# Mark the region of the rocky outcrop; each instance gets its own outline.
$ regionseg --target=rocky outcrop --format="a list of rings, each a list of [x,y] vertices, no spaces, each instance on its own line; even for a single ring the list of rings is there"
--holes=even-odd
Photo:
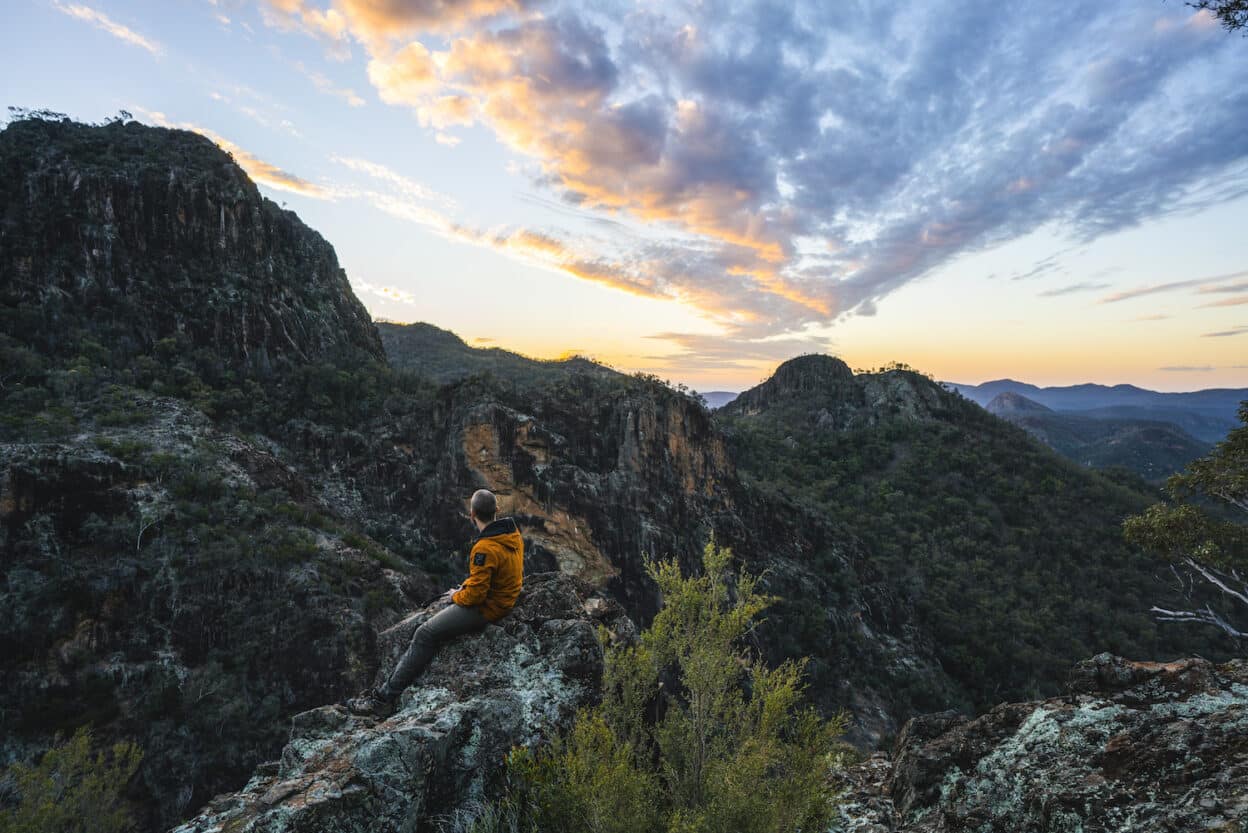
[[[1051,413],[1051,409],[1020,394],[1008,391],[997,395],[984,408],[991,413],[1004,417],[1012,414]]]
[[[972,721],[950,712],[911,719],[898,737],[891,756],[879,752],[845,773],[841,785],[846,791],[834,833],[969,833],[983,831],[1031,831],[1038,833],[1133,831],[1219,831],[1238,833],[1248,821],[1248,662],[1239,660],[1217,665],[1198,658],[1166,663],[1132,662],[1104,653],[1075,667],[1065,696],[1037,702],[1002,704]]]
[[[558,572],[531,575],[513,612],[479,636],[464,637],[443,648],[421,678],[403,694],[399,711],[382,722],[352,715],[339,706],[326,706],[294,716],[290,739],[279,760],[262,766],[242,791],[214,799],[196,818],[177,828],[176,833],[281,833],[299,831],[385,833],[426,829],[435,819],[468,819],[482,802],[500,795],[506,754],[515,746],[535,747],[569,725],[578,709],[595,701],[601,684],[602,652],[594,631],[599,620],[626,638],[628,624],[618,607],[591,595],[588,586]],[[437,611],[432,606],[409,617],[380,636],[383,652],[392,662],[418,625]]]
[[[355,297],[331,245],[291,213],[264,197],[228,154],[202,135],[128,122],[100,126],[28,118],[16,121],[0,132],[0,301],[25,313],[9,320],[50,353],[74,350],[84,335],[125,355],[147,353],[163,338],[185,338],[182,349],[209,348],[221,368],[267,373],[277,364],[317,360],[351,350],[382,360],[382,344],[366,310]]]
[[[914,372],[899,370],[855,374],[842,360],[823,354],[800,356],[782,363],[770,378],[759,385],[744,392],[718,410],[727,416],[754,416],[767,412],[797,411],[793,420],[809,431],[844,431],[872,426],[886,420],[900,418],[912,421],[930,420],[949,405],[945,400],[949,394]]]

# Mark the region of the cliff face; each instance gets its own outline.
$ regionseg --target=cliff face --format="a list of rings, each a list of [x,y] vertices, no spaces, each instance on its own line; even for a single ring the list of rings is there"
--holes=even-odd
[[[1128,661],[1105,653],[1076,666],[1063,697],[1027,703],[1003,704],[972,721],[951,712],[912,719],[901,732],[891,754],[879,753],[846,773],[841,780],[846,792],[833,833],[968,833],[985,830],[1023,830],[1044,833],[1131,831],[1239,831],[1248,820],[1248,663],[1239,660],[1219,665],[1195,658],[1166,664]]]
[[[367,312],[354,296],[331,246],[295,216],[264,197],[225,152],[200,135],[131,123],[92,127],[66,121],[22,120],[0,132],[0,304],[22,314],[9,320],[52,353],[75,346],[77,332],[85,331],[110,349],[133,354],[147,352],[161,339],[182,335],[190,348],[207,348],[224,367],[269,372],[275,363],[308,361],[346,350],[358,350],[380,360],[383,348]]]

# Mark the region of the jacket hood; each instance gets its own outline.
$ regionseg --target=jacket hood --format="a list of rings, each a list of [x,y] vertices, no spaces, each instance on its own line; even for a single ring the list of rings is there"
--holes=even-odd
[[[485,526],[474,540],[479,540],[485,538],[501,536],[513,533],[519,534],[519,526],[511,516],[506,518],[496,519]]]

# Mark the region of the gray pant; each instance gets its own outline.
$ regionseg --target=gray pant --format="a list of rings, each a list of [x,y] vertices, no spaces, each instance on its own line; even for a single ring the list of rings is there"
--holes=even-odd
[[[416,630],[407,649],[382,687],[381,693],[390,699],[394,699],[416,679],[429,663],[440,646],[455,637],[481,631],[489,624],[477,607],[465,607],[452,603],[429,619]]]

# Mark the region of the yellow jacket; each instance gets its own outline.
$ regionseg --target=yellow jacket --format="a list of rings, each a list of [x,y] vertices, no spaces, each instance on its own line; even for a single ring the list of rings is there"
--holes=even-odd
[[[466,607],[479,606],[484,617],[491,622],[499,620],[511,610],[521,591],[523,579],[523,542],[517,525],[511,517],[495,520],[482,529],[469,554],[469,576],[452,596],[453,603]]]

